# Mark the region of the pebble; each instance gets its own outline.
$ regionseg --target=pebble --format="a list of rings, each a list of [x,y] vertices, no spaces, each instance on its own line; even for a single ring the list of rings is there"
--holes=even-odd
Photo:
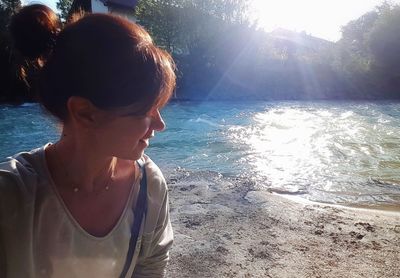
[[[256,204],[259,204],[264,203],[268,201],[266,195],[266,193],[261,191],[250,191],[246,194],[245,198],[248,202]]]

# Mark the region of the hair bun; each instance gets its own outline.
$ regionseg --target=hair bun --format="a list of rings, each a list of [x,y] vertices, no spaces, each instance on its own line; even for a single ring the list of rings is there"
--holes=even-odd
[[[12,17],[10,25],[10,31],[14,41],[14,47],[21,52],[22,55],[32,60],[40,57],[44,57],[51,52],[51,50],[54,45],[56,38],[61,26],[60,21],[56,13],[45,5],[37,4],[25,6],[16,14]]]

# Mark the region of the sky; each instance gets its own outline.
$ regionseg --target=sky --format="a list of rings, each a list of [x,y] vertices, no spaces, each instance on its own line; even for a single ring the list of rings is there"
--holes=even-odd
[[[269,31],[279,27],[299,32],[304,31],[308,34],[325,39],[333,41],[339,40],[341,35],[340,31],[342,26],[346,25],[351,20],[356,19],[365,13],[374,9],[377,5],[381,4],[384,0],[253,0],[252,13],[253,19],[258,21],[259,26]],[[26,3],[43,3],[56,10],[56,0],[44,0],[38,1],[22,0]],[[391,3],[400,3],[400,0],[392,0]]]
[[[253,0],[253,6],[252,17],[258,21],[259,26],[264,28],[267,32],[279,27],[299,32],[304,31],[308,34],[325,39],[333,41],[339,40],[341,36],[341,27],[345,25],[350,21],[359,17],[365,13],[373,10],[376,6],[381,4],[384,0]],[[400,2],[396,0],[390,2],[395,4]]]

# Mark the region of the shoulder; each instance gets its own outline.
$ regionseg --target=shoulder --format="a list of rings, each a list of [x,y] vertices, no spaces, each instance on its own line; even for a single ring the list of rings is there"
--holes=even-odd
[[[144,241],[152,241],[148,238],[152,238],[155,232],[163,227],[169,223],[169,213],[168,190],[166,182],[162,173],[158,166],[146,155],[143,155],[142,160],[145,166],[147,181],[147,204],[145,220],[145,224],[143,234],[148,240],[145,239]]]
[[[5,161],[0,163],[0,193],[3,198],[9,194],[13,193],[17,193],[25,195],[31,193],[36,186],[38,181],[38,178],[41,174],[43,170],[42,161],[44,154],[44,147],[36,149],[29,152],[22,152],[13,156],[14,157],[10,157]]]
[[[168,190],[166,182],[162,173],[158,166],[147,156],[145,155],[141,158],[145,161],[145,165],[147,181],[147,199],[146,228],[147,232],[150,230],[154,230],[160,218],[164,218],[167,213],[168,207]]]
[[[158,193],[157,192],[161,195],[165,195],[167,191],[167,185],[164,177],[160,169],[147,155],[143,155],[142,160],[143,162],[144,160],[144,166],[145,166],[148,185],[148,190],[154,193]]]

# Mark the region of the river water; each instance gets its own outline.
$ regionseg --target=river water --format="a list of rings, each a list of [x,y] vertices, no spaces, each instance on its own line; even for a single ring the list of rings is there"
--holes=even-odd
[[[224,175],[248,177],[260,186],[277,193],[295,195],[314,201],[355,206],[362,206],[400,210],[400,103],[380,102],[184,102],[169,104],[162,112],[168,128],[163,132],[157,134],[147,152],[162,169],[170,170],[179,167],[194,171],[215,171]],[[0,159],[23,150],[28,150],[58,138],[59,130],[55,120],[44,114],[37,104],[26,104],[21,106],[0,106]]]

